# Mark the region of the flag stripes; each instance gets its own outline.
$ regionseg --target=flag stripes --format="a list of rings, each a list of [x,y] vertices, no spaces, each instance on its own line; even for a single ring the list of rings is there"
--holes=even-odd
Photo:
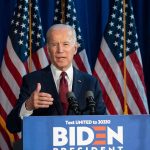
[[[40,18],[37,5],[37,0],[34,0],[31,6],[32,6],[32,12],[34,13],[35,19],[33,16],[32,20],[33,22],[32,31],[32,57],[31,62],[33,67],[29,69],[29,49],[28,45],[29,41],[28,37],[29,35],[29,23],[28,18],[29,20],[29,15],[28,10],[29,2],[27,1],[18,0],[16,9],[11,21],[11,25],[6,45],[6,50],[5,48],[0,74],[0,107],[0,132],[2,133],[0,136],[0,149],[4,150],[8,150],[12,149],[12,146],[14,142],[18,140],[21,136],[19,133],[15,134],[10,134],[6,127],[6,117],[14,107],[17,99],[18,99],[19,95],[20,88],[22,83],[22,77],[31,71],[34,71],[45,67],[49,64],[47,50],[44,46],[45,46],[44,40],[42,32],[42,27],[40,24]]]
[[[118,64],[114,58],[104,38],[103,37],[101,47],[96,64],[94,75],[98,76],[102,88],[105,104],[106,102],[107,108],[109,113],[114,114],[122,114],[123,112],[124,100],[123,91],[124,93],[123,82],[123,61],[122,61]],[[129,112],[129,113],[134,114],[144,114],[148,113],[148,109],[146,103],[143,102],[143,100],[146,101],[146,97],[145,93],[144,86],[135,86],[136,81],[137,82],[143,85],[143,77],[139,78],[138,72],[134,69],[134,64],[131,60],[129,55],[126,59],[127,59],[127,96],[128,101],[127,101]],[[131,56],[132,60],[133,60],[139,63],[139,59],[135,60],[139,57],[137,56],[137,52],[134,52]],[[136,79],[135,76],[135,72],[136,74]]]

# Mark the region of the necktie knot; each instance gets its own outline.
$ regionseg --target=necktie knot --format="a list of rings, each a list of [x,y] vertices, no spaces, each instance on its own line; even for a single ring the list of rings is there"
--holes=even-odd
[[[66,78],[64,77],[68,74],[66,72],[62,72],[60,76],[62,77],[60,78]]]

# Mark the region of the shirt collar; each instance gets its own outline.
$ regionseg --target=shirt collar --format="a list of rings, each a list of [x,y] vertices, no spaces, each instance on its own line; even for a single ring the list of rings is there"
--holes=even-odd
[[[60,77],[60,75],[62,71],[57,68],[52,64],[51,63],[51,67],[52,73],[55,79],[58,80]],[[72,63],[69,68],[65,71],[67,74],[67,76],[68,80],[73,81],[73,68]]]

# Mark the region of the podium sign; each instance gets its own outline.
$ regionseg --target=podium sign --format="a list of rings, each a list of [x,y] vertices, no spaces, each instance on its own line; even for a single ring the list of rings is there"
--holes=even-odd
[[[83,115],[81,116],[63,116],[35,117],[37,116],[31,117],[25,117],[23,121],[23,149],[26,150],[150,150],[150,117],[147,115],[137,115],[131,116],[133,115],[125,116],[120,115],[114,116],[110,115],[104,116],[98,116],[94,115],[90,116]]]

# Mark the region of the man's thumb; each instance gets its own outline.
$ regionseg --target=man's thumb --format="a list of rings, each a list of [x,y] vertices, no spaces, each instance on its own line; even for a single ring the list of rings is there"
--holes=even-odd
[[[39,83],[37,83],[36,92],[40,92],[41,88],[41,84]]]

